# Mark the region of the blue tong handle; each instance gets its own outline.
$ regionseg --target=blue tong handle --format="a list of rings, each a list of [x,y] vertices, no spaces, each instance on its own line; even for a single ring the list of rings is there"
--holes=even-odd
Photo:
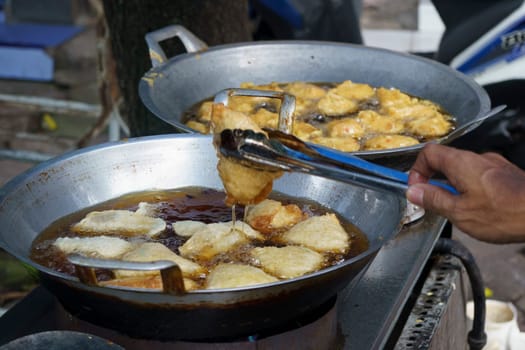
[[[408,184],[408,174],[404,172],[400,171],[373,163],[352,155],[310,143],[304,143],[310,148],[314,150],[323,157],[351,166],[358,168],[377,176],[406,184]],[[429,183],[435,186],[442,188],[455,195],[460,194],[454,187],[446,183],[436,180],[430,180]],[[315,160],[301,153],[301,157],[305,157],[309,160]]]

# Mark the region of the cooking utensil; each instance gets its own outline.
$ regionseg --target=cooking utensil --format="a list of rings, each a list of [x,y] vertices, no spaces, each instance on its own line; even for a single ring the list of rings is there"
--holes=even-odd
[[[216,46],[205,49],[203,45],[185,45],[187,52],[165,60],[155,60],[165,54],[157,47],[150,46],[150,55],[155,66],[143,76],[139,84],[139,94],[146,107],[158,117],[184,132],[197,132],[183,124],[183,113],[198,102],[215,95],[221,90],[239,86],[243,82],[252,82],[256,84],[266,84],[273,81],[280,82],[304,81],[311,82],[340,82],[347,79],[376,86],[395,87],[412,95],[427,99],[439,104],[456,119],[457,128],[486,114],[490,108],[489,96],[474,80],[447,66],[426,58],[386,50],[343,43],[312,41],[259,41]],[[424,145],[420,144],[409,147],[376,151],[362,151],[355,153],[360,157],[402,170],[407,170],[412,164],[415,156]],[[171,35],[188,41],[187,32],[180,32],[180,25],[161,29],[166,38]],[[450,141],[445,139],[440,142]]]
[[[308,314],[333,297],[343,288],[357,281],[383,244],[399,231],[404,217],[406,201],[395,194],[362,188],[319,177],[296,173],[286,173],[274,183],[274,190],[289,196],[313,200],[335,212],[361,229],[369,239],[369,248],[364,252],[335,266],[294,279],[256,286],[233,289],[201,290],[174,295],[160,291],[105,287],[82,282],[77,278],[37,264],[30,257],[31,245],[36,236],[51,224],[64,216],[129,193],[196,186],[222,190],[222,183],[216,171],[217,158],[210,135],[178,134],[147,137],[100,145],[75,151],[38,165],[7,183],[0,191],[0,247],[39,271],[42,283],[53,293],[70,313],[84,320],[140,338],[201,340],[220,339],[249,335],[276,327]]]
[[[339,181],[369,188],[391,191],[403,197],[408,187],[408,174],[397,170],[374,164],[345,153],[331,150],[331,149],[304,142],[294,136],[275,130],[270,130],[269,139],[265,134],[255,132],[251,130],[227,129],[216,135],[215,142],[219,147],[220,152],[227,157],[233,158],[249,167],[259,168],[268,171],[293,171],[320,176]],[[438,186],[454,194],[458,194],[457,190],[451,186],[440,181],[430,180],[431,184]]]
[[[233,96],[265,97],[270,98],[275,98],[281,100],[281,103],[279,111],[278,128],[280,130],[287,133],[291,133],[293,129],[293,114],[295,110],[295,96],[283,92],[251,89],[235,88],[221,90],[214,98],[214,103],[221,103],[226,106],[228,106],[229,98]]]

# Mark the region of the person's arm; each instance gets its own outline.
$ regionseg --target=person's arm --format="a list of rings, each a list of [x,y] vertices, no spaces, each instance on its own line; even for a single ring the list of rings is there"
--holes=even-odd
[[[410,171],[407,197],[409,201],[448,218],[454,225],[464,232],[480,240],[496,243],[525,242],[525,172],[496,153],[478,154],[436,144],[428,144],[420,153]],[[427,184],[428,180],[436,173],[442,173],[455,188],[459,191],[460,195],[453,195],[440,188]]]

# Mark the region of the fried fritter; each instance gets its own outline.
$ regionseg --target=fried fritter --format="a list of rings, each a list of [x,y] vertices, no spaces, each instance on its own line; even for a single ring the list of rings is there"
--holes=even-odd
[[[175,262],[181,269],[183,276],[188,277],[196,277],[203,273],[204,269],[199,265],[178,255],[161,243],[151,242],[146,242],[139,245],[122,256],[120,260],[139,262],[148,262],[162,260],[167,260]],[[159,271],[154,270],[150,271],[121,270],[114,271],[116,277],[119,278],[134,276],[138,276],[159,275]]]
[[[133,236],[144,235],[152,237],[164,231],[166,227],[166,223],[160,218],[154,218],[130,211],[126,210],[106,210],[102,211],[94,211],[87,214],[86,217],[72,227],[72,231],[85,235],[92,235],[99,234],[110,235]]]
[[[266,273],[260,269],[249,265],[237,264],[227,264],[223,263],[216,266],[210,273],[207,278],[206,289],[232,288],[241,287],[265,283],[269,283],[278,281],[278,279]]]
[[[65,254],[70,254],[75,253],[96,258],[101,258],[114,259],[118,258],[133,248],[133,245],[127,241],[117,237],[99,236],[94,237],[58,237],[53,244],[55,246]]]
[[[282,239],[285,243],[303,246],[319,252],[326,252],[345,253],[349,248],[350,241],[348,235],[334,214],[329,213],[322,216],[314,216],[298,223],[282,235]]]
[[[364,144],[364,150],[380,150],[393,148],[404,147],[415,145],[419,143],[419,141],[413,137],[401,135],[378,135],[367,140]]]
[[[252,227],[262,233],[270,233],[278,229],[283,229],[288,228],[294,225],[298,222],[304,219],[304,215],[299,207],[293,204],[285,205],[278,201],[267,199],[256,205],[247,208],[246,222]]]
[[[255,248],[249,253],[253,257],[256,265],[261,267],[265,271],[270,274],[283,279],[294,278],[319,269],[323,261],[323,256],[317,252],[305,247],[295,246],[286,246],[284,247],[261,247]]]
[[[276,172],[264,171],[244,166],[237,161],[226,158],[218,150],[217,154],[219,159],[217,168],[227,194],[226,201],[228,205],[238,204],[245,205],[258,203],[266,198],[272,189],[273,181],[281,176],[283,172]],[[250,129],[258,132],[262,132],[261,128],[248,116],[240,112],[234,111],[221,104],[214,104],[212,116],[212,129],[214,133],[219,133],[226,129]]]

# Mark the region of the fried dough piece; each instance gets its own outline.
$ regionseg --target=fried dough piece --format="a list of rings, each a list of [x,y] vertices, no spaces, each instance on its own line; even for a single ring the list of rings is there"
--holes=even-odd
[[[397,89],[392,88],[388,89],[383,87],[379,87],[376,91],[377,96],[380,103],[381,107],[385,108],[394,106],[399,108],[408,106],[413,104],[414,100],[412,97],[404,93]]]
[[[267,199],[254,206],[250,206],[247,211],[246,220],[250,226],[262,233],[270,233],[275,230],[289,228],[305,218],[300,208],[294,204],[284,205],[278,201]]]
[[[353,152],[358,151],[361,147],[359,142],[355,139],[351,137],[316,137],[311,139],[311,141],[317,144],[334,149],[345,152]]]
[[[144,262],[148,262],[162,260],[167,260],[175,262],[180,268],[184,277],[196,277],[205,272],[204,269],[199,265],[178,255],[161,243],[151,242],[146,242],[139,245],[125,254],[120,258],[125,261]],[[159,275],[159,271],[155,270],[151,271],[121,270],[115,270],[114,273],[117,278],[121,278],[133,276],[140,276]]]
[[[264,171],[247,167],[237,162],[224,157],[217,151],[219,160],[217,167],[218,171],[226,192],[226,204],[230,205],[237,204],[245,205],[258,203],[267,197],[270,192],[271,192],[274,180],[282,176],[282,172],[276,172]],[[242,113],[231,110],[221,104],[213,104],[212,127],[213,133],[219,133],[226,129],[250,129],[258,132],[262,132],[261,128],[249,117]]]
[[[448,120],[441,114],[439,112],[435,112],[437,113],[433,116],[425,118],[416,118],[406,123],[406,126],[409,131],[410,132],[416,135],[424,137],[436,137],[443,136],[447,134],[451,131],[452,127],[452,123]]]
[[[364,150],[380,150],[394,148],[411,146],[413,145],[420,144],[418,140],[412,137],[401,135],[378,135],[367,140],[364,144]]]
[[[84,235],[94,235],[98,234],[132,236],[145,235],[151,237],[156,235],[164,231],[166,227],[166,223],[160,218],[154,218],[126,210],[106,210],[104,211],[94,211],[87,214],[86,217],[72,227],[72,231]]]
[[[303,140],[307,140],[313,137],[321,136],[323,132],[319,129],[308,123],[304,122],[295,122],[293,126],[293,135]]]
[[[314,216],[298,223],[282,235],[282,239],[286,244],[301,245],[321,253],[325,252],[344,253],[350,248],[349,236],[340,223],[335,214],[328,213],[322,216]]]
[[[208,225],[202,222],[190,220],[180,220],[182,221],[177,221],[172,224],[172,226],[176,234],[183,237],[190,237],[197,232],[203,230],[205,230],[207,226]]]
[[[129,242],[121,238],[104,236],[98,236],[94,237],[61,237],[56,239],[53,245],[66,254],[70,254],[75,253],[91,257],[98,258],[114,259],[118,258],[133,248],[133,245]]]
[[[296,97],[295,102],[295,109],[293,113],[295,119],[297,116],[301,116],[309,111],[311,111],[315,110],[315,105],[316,107],[317,100],[298,97]]]
[[[277,113],[271,112],[266,109],[262,108],[260,108],[256,113],[252,115],[252,118],[259,127],[263,128],[265,127],[270,128],[277,129],[279,117]]]
[[[404,130],[404,124],[401,120],[387,116],[384,116],[370,110],[365,110],[358,113],[358,118],[366,129],[368,131],[379,133],[390,134],[399,133]]]
[[[232,222],[226,222],[222,223],[216,223],[207,225],[204,229],[196,232],[178,249],[182,256],[191,259],[204,260],[208,260],[216,255],[230,250],[240,245],[248,243],[251,236],[258,239],[262,239],[261,234],[255,231],[245,223],[237,222],[234,227]]]
[[[206,289],[234,288],[266,283],[276,282],[278,279],[266,273],[262,270],[253,266],[238,264],[224,264],[224,263],[216,266],[209,274],[207,278]]]
[[[395,118],[404,120],[408,119],[411,120],[417,118],[426,118],[435,116],[438,111],[438,107],[435,105],[433,105],[420,101],[420,103],[404,105],[400,106],[392,106],[384,108],[383,109],[386,113],[388,115]]]
[[[348,99],[361,100],[369,99],[374,95],[375,91],[370,85],[366,84],[355,83],[349,80],[346,80],[333,89],[331,90],[335,93]]]
[[[320,112],[326,115],[332,116],[333,115],[342,115],[355,112],[358,110],[359,106],[355,101],[351,100],[339,95],[332,91],[329,91],[326,96],[320,99],[317,106]]]
[[[145,216],[154,217],[158,214],[160,205],[157,203],[140,202],[136,211],[134,212],[137,214]]]
[[[153,276],[137,276],[114,279],[106,281],[100,281],[99,284],[103,286],[112,286],[119,287],[136,288],[162,290],[163,288],[162,281],[160,275]],[[183,278],[183,282],[185,290],[188,291],[194,290],[198,288],[198,284],[194,281],[188,278]]]
[[[316,271],[320,268],[323,261],[323,256],[319,253],[308,248],[299,246],[286,246],[284,247],[260,247],[252,249],[250,253],[254,260],[256,265],[261,267],[265,271],[270,274],[282,279],[294,278],[310,272]]]
[[[344,118],[335,120],[328,123],[326,127],[329,137],[353,137],[358,138],[363,136],[365,132],[363,125],[355,118]]]

